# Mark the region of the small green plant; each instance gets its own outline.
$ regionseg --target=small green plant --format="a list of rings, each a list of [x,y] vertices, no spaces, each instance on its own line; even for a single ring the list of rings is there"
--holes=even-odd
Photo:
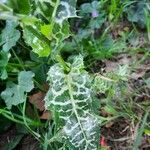
[[[86,71],[84,69],[83,60],[82,56],[79,56],[74,59],[72,64],[67,64],[71,67],[70,68],[69,72],[65,73],[65,71],[63,67],[58,64],[55,65],[51,67],[48,73],[48,80],[50,81],[50,85],[51,87],[48,92],[45,98],[45,105],[46,109],[51,110],[57,117],[57,127],[61,129],[62,127],[62,139],[64,139],[64,143],[69,143],[66,145],[70,145],[70,148],[75,149],[91,149],[96,150],[98,147],[99,135],[100,135],[98,127],[98,121],[96,117],[94,115],[94,111],[93,104],[95,100],[93,99],[94,93],[91,88],[90,78]]]
[[[150,5],[147,4],[146,6],[147,6],[145,9],[145,16],[146,20],[145,18],[146,22],[146,26],[147,30],[148,38],[150,41],[150,19],[149,21],[150,14],[149,16],[150,10]],[[147,8],[147,9],[146,10],[146,8]]]
[[[138,27],[145,28],[146,26],[146,18],[145,11],[148,11],[149,5],[150,5],[148,1],[146,0],[142,0],[144,1],[132,1],[126,4],[124,8],[124,10],[127,14],[127,19],[132,22],[135,23],[136,23],[140,26]]]
[[[123,11],[123,5],[120,0],[111,0],[109,8],[109,19],[112,20],[114,19],[116,22],[118,20]]]
[[[146,101],[138,103],[133,100],[139,93],[140,89],[132,90],[132,80],[133,76],[130,71],[136,71],[137,67],[147,59],[149,55],[149,43],[144,41],[141,45],[140,37],[137,29],[128,23],[138,24],[147,29],[147,36],[150,40],[149,4],[146,0],[142,2],[136,1],[103,0],[99,1],[95,0],[91,1],[63,0],[4,0],[0,2],[0,100],[0,133],[5,132],[13,126],[15,126],[16,134],[15,138],[4,144],[4,149],[15,149],[27,133],[30,134],[40,143],[40,148],[45,150],[49,149],[56,150],[100,150],[104,149],[109,150],[110,145],[104,142],[104,132],[113,126],[117,117],[117,123],[125,118],[125,123],[132,122],[132,126],[137,123],[141,119],[143,120],[135,140],[132,144],[137,150],[143,134],[149,134],[148,119],[149,111],[144,112],[150,103]],[[149,77],[144,80],[144,86],[149,89]],[[124,127],[120,133],[124,133],[131,125],[127,124],[128,128]],[[123,25],[118,24],[125,19],[129,21]],[[145,114],[144,119],[138,116]],[[143,56],[140,60],[136,56],[141,57],[141,52]],[[143,84],[139,87],[143,90]],[[96,70],[93,69],[95,64]],[[104,127],[104,131],[100,129]],[[137,41],[134,40],[137,36]],[[148,97],[143,98],[148,100]],[[107,124],[112,123],[112,125]]]
[[[59,62],[50,68],[47,79],[50,83],[50,88],[45,97],[45,108],[53,113],[53,120],[55,121],[56,135],[60,137],[60,138],[65,144],[69,149],[91,149],[96,150],[99,146],[99,122],[95,115],[95,111],[93,107],[94,99],[94,92],[91,88],[91,80],[89,75],[84,69],[83,58],[81,55],[74,58],[72,64],[64,62],[59,52],[63,46],[63,41],[70,36],[69,25],[67,19],[71,17],[76,17],[76,1],[61,1],[57,0],[56,2],[50,1],[38,1],[29,3],[29,1],[19,2],[19,1],[13,6],[14,1],[10,1],[7,5],[0,3],[2,13],[0,18],[4,19],[15,18],[6,22],[6,26],[3,30],[1,36],[1,44],[2,48],[1,53],[2,60],[1,73],[1,79],[7,79],[8,77],[6,69],[7,65],[9,66],[9,59],[11,59],[11,50],[19,63],[19,64],[23,66],[23,70],[25,70],[23,63],[12,48],[16,45],[20,37],[21,34],[17,27],[21,27],[23,32],[23,39],[20,39],[33,49],[31,50],[40,57],[48,57],[47,65],[52,55],[54,60]],[[8,110],[11,110],[12,106],[17,106],[23,102],[23,121],[29,131],[37,138],[41,139],[43,137],[38,133],[34,132],[30,127],[29,121],[25,119],[25,110],[27,98],[27,94],[34,88],[33,77],[36,75],[30,71],[20,71],[18,77],[18,84],[8,82],[5,90],[1,93],[1,97],[5,102]],[[52,9],[52,14],[50,18],[47,14],[48,6]],[[6,110],[2,110],[1,114],[7,115]],[[17,9],[16,5],[22,6],[24,9]],[[21,123],[21,120],[13,119]],[[33,16],[28,17],[29,14]],[[33,8],[30,7],[31,3]]]

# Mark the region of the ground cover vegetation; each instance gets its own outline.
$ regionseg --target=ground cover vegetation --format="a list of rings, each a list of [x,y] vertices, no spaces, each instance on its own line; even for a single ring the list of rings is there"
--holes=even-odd
[[[34,150],[38,149],[47,150],[146,150],[150,149],[150,64],[150,4],[149,0],[49,0],[1,0],[0,3],[0,149],[5,150],[11,150],[15,149],[22,150]]]

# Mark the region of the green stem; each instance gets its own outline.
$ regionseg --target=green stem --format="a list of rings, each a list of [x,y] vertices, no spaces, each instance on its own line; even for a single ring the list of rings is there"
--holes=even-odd
[[[23,70],[25,70],[24,66],[20,59],[17,55],[13,49],[12,50],[12,51],[14,55],[18,61]]]
[[[150,109],[146,111],[145,114],[141,123],[141,127],[137,129],[139,130],[138,131],[133,145],[133,150],[138,150],[139,146],[141,143],[142,139],[142,135],[144,131],[146,125],[146,121],[147,122],[150,110]]]
[[[24,67],[28,68],[38,66],[40,64],[38,63],[31,63],[29,64],[24,64]],[[14,63],[8,63],[8,66],[15,67],[22,67],[22,65]]]
[[[11,112],[12,111],[8,111],[4,109],[0,109],[0,114],[1,114],[10,120],[17,123],[24,124],[22,116],[19,115]],[[31,118],[27,118],[25,119],[29,122],[27,123],[33,126],[41,126],[42,124],[38,122],[36,122],[30,119]]]
[[[12,12],[12,9],[4,4],[0,2],[0,11],[8,11]]]
[[[32,130],[29,126],[27,122],[25,113],[26,105],[26,98],[24,102],[22,114],[23,114],[23,119],[24,123],[27,128],[35,138],[39,140],[41,138],[40,134]]]
[[[38,80],[37,82],[34,78],[33,80],[38,88],[42,91],[45,92],[47,92],[39,82],[38,84]]]
[[[60,55],[56,55],[56,58],[57,60],[64,69],[65,72],[66,70],[67,74],[70,70],[70,69],[66,63]]]
[[[57,0],[55,4],[55,5],[52,15],[51,20],[52,30],[53,28],[55,23],[55,19],[58,7],[60,3],[60,0]]]

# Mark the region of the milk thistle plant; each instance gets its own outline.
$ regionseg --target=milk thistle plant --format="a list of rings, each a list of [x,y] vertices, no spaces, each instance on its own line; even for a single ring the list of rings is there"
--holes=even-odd
[[[109,137],[105,131],[116,127],[121,126],[121,130],[116,136],[125,132],[129,129],[133,132],[133,125],[140,122],[139,116],[145,115],[141,123],[141,129],[137,137],[134,142],[135,149],[139,146],[138,142],[141,138],[143,133],[149,133],[147,121],[149,111],[144,112],[148,102],[144,99],[148,99],[148,89],[145,97],[143,99],[147,102],[135,104],[132,100],[139,95],[138,91],[132,89],[132,80],[133,76],[140,77],[136,73],[136,68],[140,67],[140,63],[145,61],[147,63],[146,59],[149,55],[148,48],[143,48],[148,45],[143,35],[141,39],[136,38],[136,42],[134,42],[137,35],[136,22],[138,27],[141,25],[142,31],[147,30],[147,36],[149,40],[149,3],[134,1],[103,0],[99,1],[95,0],[91,1],[63,0],[1,0],[0,3],[0,97],[0,125],[0,140],[1,134],[12,129],[15,134],[15,140],[10,137],[9,142],[3,143],[4,149],[13,149],[18,148],[26,135],[30,135],[39,143],[38,147],[44,150],[101,150],[105,149],[109,150],[109,141],[104,140]],[[121,139],[112,140],[111,142],[126,140],[121,134]],[[136,65],[136,55],[132,56],[133,53],[138,54],[138,67]],[[149,80],[145,79],[144,83],[149,87]],[[140,75],[146,73],[141,69]],[[145,57],[139,60],[142,54]],[[125,123],[120,125],[120,120]],[[123,20],[127,21],[122,25]],[[1,139],[0,141],[0,150],[1,148]],[[116,124],[115,119],[118,119]]]

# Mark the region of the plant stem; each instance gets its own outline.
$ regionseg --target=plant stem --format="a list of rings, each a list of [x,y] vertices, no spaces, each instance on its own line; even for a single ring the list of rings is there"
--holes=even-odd
[[[25,70],[24,66],[20,59],[17,55],[13,49],[12,50],[12,51],[14,55],[18,61],[23,70]]]
[[[65,72],[66,70],[67,74],[70,70],[70,69],[66,63],[60,55],[56,55],[56,58],[58,62],[59,62],[61,66],[63,66]]]
[[[1,2],[0,3],[0,11],[8,11],[12,12],[12,9]]]

